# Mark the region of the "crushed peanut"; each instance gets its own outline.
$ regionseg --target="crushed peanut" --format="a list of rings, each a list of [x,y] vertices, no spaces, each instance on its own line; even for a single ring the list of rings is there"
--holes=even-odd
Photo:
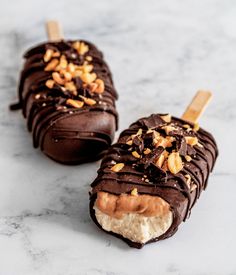
[[[80,77],[81,79],[84,83],[88,84],[92,83],[96,78],[98,76],[94,73],[83,73]]]
[[[98,84],[94,83],[89,83],[91,84],[87,84],[86,86],[93,94],[95,92],[98,87]]]
[[[53,71],[55,69],[59,62],[58,59],[52,59],[47,65],[44,69],[46,71]]]
[[[98,78],[95,72],[93,72],[94,66],[88,63],[92,61],[92,56],[86,56],[83,65],[78,65],[68,61],[66,56],[58,51],[51,49],[47,49],[43,57],[43,61],[47,63],[44,68],[45,71],[52,71],[51,79],[47,80],[45,84],[48,88],[52,89],[55,83],[59,85],[62,91],[68,91],[75,96],[79,96],[78,95],[77,87],[74,78],[78,77],[82,80],[84,88],[88,89],[93,93],[102,94],[105,89],[105,85],[103,80]],[[83,55],[89,51],[89,46],[83,42],[79,41],[74,41],[72,47],[77,51],[79,55]],[[92,98],[82,97],[84,103],[90,106],[94,105],[98,102]],[[77,58],[76,57],[75,53],[73,58]],[[81,103],[78,105],[81,106]],[[83,101],[78,101],[79,102]]]
[[[142,129],[141,128],[137,131],[136,136],[142,135]]]
[[[124,163],[119,163],[115,164],[114,166],[112,166],[110,170],[112,170],[114,172],[118,172],[123,169],[124,165]]]
[[[132,140],[128,140],[126,143],[126,144],[131,146],[133,142]]]
[[[64,85],[65,84],[65,80],[62,78],[58,72],[53,72],[52,75],[53,80],[60,85]]]
[[[161,154],[159,158],[158,159],[155,164],[157,164],[155,165],[161,168],[164,162],[165,158],[164,154]]]
[[[143,153],[146,155],[151,153],[151,149],[150,148],[146,148]]]
[[[140,154],[136,151],[133,151],[132,154],[135,158],[141,158]]]
[[[172,118],[170,114],[166,114],[168,115],[164,115],[160,116],[165,122],[170,123],[171,122],[171,118]]]
[[[186,174],[185,177],[187,179],[186,183],[190,189],[191,177],[189,174]]]
[[[187,144],[193,146],[198,144],[198,138],[197,137],[187,136],[185,138]]]
[[[163,125],[162,130],[163,128],[168,136],[170,132],[176,130],[176,128],[170,125],[166,125],[168,126],[164,126]]]
[[[85,97],[80,95],[80,96],[84,101],[86,104],[91,106],[96,104],[96,101],[90,98]]]
[[[66,104],[67,104],[76,108],[82,108],[84,104],[84,102],[82,101],[70,99],[67,99]]]
[[[50,79],[46,81],[45,85],[50,89],[52,89],[55,83],[55,81],[51,79]]]
[[[197,145],[198,147],[203,148],[204,146],[200,143],[198,141]]]
[[[197,187],[197,185],[195,184],[193,184],[190,190],[191,192],[194,191]]]
[[[168,167],[171,173],[176,174],[183,169],[183,165],[181,157],[178,152],[174,152],[170,153],[170,154],[168,158]]]
[[[75,95],[77,95],[77,90],[75,85],[74,82],[70,81],[72,82],[66,82],[65,84],[65,88],[70,91]]]
[[[185,158],[187,162],[190,162],[192,159],[192,157],[188,155],[186,155]]]
[[[138,196],[138,193],[137,188],[135,188],[131,191],[131,195],[134,196]]]
[[[154,141],[153,141],[155,146],[158,147],[158,146],[162,146],[163,148],[170,147],[172,146],[172,142],[175,140],[174,137],[168,136],[165,138],[161,136],[157,137],[159,138],[154,139]]]
[[[49,60],[52,58],[54,51],[51,49],[47,49],[45,54],[44,55],[43,59],[44,61],[45,62],[51,61]]]
[[[101,94],[103,93],[105,88],[104,81],[100,79],[96,79],[95,82],[96,85],[97,83],[97,88],[95,90],[96,93]]]
[[[92,57],[90,56],[86,56],[86,60],[90,62],[92,61]]]

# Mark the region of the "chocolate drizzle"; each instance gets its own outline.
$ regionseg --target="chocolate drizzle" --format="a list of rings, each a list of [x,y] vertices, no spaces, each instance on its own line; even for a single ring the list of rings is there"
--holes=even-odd
[[[192,208],[202,192],[206,187],[208,177],[214,166],[218,153],[217,146],[214,139],[211,134],[200,128],[198,131],[194,131],[194,126],[190,123],[182,120],[174,117],[168,122],[162,119],[163,115],[155,114],[149,117],[140,119],[134,123],[126,130],[122,132],[116,144],[112,145],[103,159],[101,167],[98,171],[98,175],[94,182],[91,184],[92,188],[90,195],[90,214],[95,223],[102,229],[100,225],[97,221],[93,207],[97,196],[97,192],[102,191],[117,195],[124,193],[130,193],[136,187],[139,194],[146,194],[160,197],[169,203],[173,214],[173,222],[170,228],[161,236],[148,242],[152,242],[167,238],[173,235],[177,230],[180,223],[189,217]],[[172,173],[168,168],[168,156],[172,152],[178,152],[182,160],[182,168],[176,173]],[[141,248],[144,244],[136,243],[112,232],[107,232],[122,239],[132,247]],[[111,170],[113,163],[124,163],[124,168],[116,173]],[[172,142],[153,145],[154,135],[157,135],[157,141],[167,137]],[[185,137],[192,137],[197,139],[198,143],[193,145],[187,144]],[[165,151],[166,159],[159,166],[157,161]],[[151,148],[147,155],[144,154],[146,147]],[[135,149],[140,156],[131,154]],[[188,123],[187,128],[184,127]]]
[[[51,158],[59,162],[69,164],[74,164],[99,159],[103,153],[110,145],[114,137],[114,133],[117,128],[117,121],[118,117],[115,106],[115,101],[117,98],[117,94],[113,84],[112,76],[108,66],[104,60],[101,52],[92,44],[86,41],[79,41],[88,46],[88,51],[81,55],[73,46],[74,41],[62,41],[51,43],[43,43],[27,51],[24,56],[25,62],[21,75],[19,86],[19,103],[11,106],[12,110],[22,108],[24,117],[26,117],[29,131],[32,131],[33,139],[33,144],[35,148],[40,147],[43,152]],[[105,86],[104,92],[98,94],[91,91],[83,82],[80,77],[74,77],[73,82],[76,88],[76,94],[55,83],[51,89],[46,84],[47,80],[52,79],[52,72],[44,70],[47,64],[44,58],[45,54],[48,49],[58,52],[66,58],[67,62],[79,67],[91,60],[90,64],[93,66],[93,71],[100,80]],[[74,100],[78,102],[83,100],[80,98],[91,100],[92,104],[85,104],[80,109],[67,104],[68,99]]]

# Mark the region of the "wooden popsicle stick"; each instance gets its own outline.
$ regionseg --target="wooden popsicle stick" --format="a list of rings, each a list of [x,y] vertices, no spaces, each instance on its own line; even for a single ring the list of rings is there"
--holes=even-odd
[[[182,119],[186,120],[190,122],[194,123],[198,122],[198,120],[204,111],[205,109],[212,97],[212,93],[209,91],[205,91],[202,90],[198,91],[189,105],[182,116]]]
[[[52,42],[56,42],[62,40],[63,38],[62,30],[61,26],[58,21],[50,20],[46,22],[46,27],[48,38],[48,40]]]

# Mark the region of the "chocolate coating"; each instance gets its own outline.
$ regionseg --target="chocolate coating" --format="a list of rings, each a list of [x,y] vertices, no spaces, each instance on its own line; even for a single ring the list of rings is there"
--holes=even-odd
[[[134,123],[127,129],[121,133],[117,143],[112,145],[103,159],[101,167],[98,171],[98,175],[94,182],[91,184],[92,188],[90,195],[90,215],[99,228],[103,229],[97,221],[93,207],[97,196],[97,192],[102,191],[117,195],[124,193],[130,194],[133,189],[137,188],[138,194],[146,194],[160,197],[169,203],[173,214],[173,222],[169,229],[162,235],[157,238],[148,241],[148,243],[164,239],[172,236],[177,230],[181,222],[186,220],[189,216],[192,208],[202,192],[207,186],[208,177],[213,168],[218,152],[217,146],[215,141],[211,134],[201,128],[197,131],[193,130],[195,126],[190,123],[172,116],[171,122],[167,123],[162,119],[163,115],[154,114],[149,117],[140,119]],[[164,150],[162,146],[156,147],[152,145],[152,133],[146,133],[150,128],[155,130],[164,137],[169,136],[175,140],[170,147],[164,149],[168,152],[178,152],[183,161],[183,168],[176,174],[171,173],[170,170],[155,166],[155,161]],[[132,241],[112,232],[107,232],[122,239],[132,247],[141,248],[144,244],[132,242]],[[186,136],[197,137],[199,145],[190,146],[185,139]],[[124,168],[118,172],[114,172],[110,169],[114,163],[125,163]],[[132,145],[128,145],[127,142],[131,136],[136,134],[142,128],[142,133],[139,137],[139,142],[134,135]],[[142,155],[143,147],[148,147],[152,149],[151,153],[147,155]],[[167,134],[164,130],[164,126],[172,125],[175,128]],[[135,158],[131,152],[135,150],[143,157]],[[184,156],[190,156],[192,161],[186,161]],[[186,175],[191,176],[191,183],[188,183]],[[186,123],[191,127],[186,128]],[[143,179],[148,178],[148,183]]]
[[[28,129],[32,132],[33,140],[33,144],[35,148],[40,147],[45,154],[52,159],[58,162],[66,164],[74,164],[96,160],[100,158],[112,142],[117,125],[118,116],[115,107],[115,101],[117,98],[117,94],[113,84],[112,76],[109,68],[103,58],[103,54],[92,44],[86,41],[81,41],[89,47],[88,51],[82,55],[73,47],[73,41],[59,41],[61,42],[45,43],[41,44],[27,51],[24,56],[25,60],[24,66],[21,74],[19,86],[19,103],[11,106],[11,109],[22,108],[24,117],[27,118]],[[58,85],[54,85],[53,88],[47,88],[46,81],[52,78],[52,71],[46,71],[45,68],[47,64],[44,59],[44,55],[48,49],[58,52],[66,57],[67,61],[77,66],[82,66],[86,62],[88,55],[92,60],[90,64],[93,66],[93,73],[96,73],[97,77],[102,80],[105,85],[105,89],[102,94],[94,93],[83,85],[83,83],[79,77],[74,79],[77,92],[76,95]],[[96,104],[90,106],[85,104],[82,108],[76,108],[67,104],[67,99],[81,100],[81,96],[95,100]]]

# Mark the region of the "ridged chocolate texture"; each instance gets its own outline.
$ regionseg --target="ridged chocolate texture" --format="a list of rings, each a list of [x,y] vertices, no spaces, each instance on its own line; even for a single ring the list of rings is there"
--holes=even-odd
[[[101,167],[98,171],[98,176],[92,184],[92,189],[90,195],[90,213],[94,222],[102,229],[95,216],[94,205],[98,192],[102,191],[117,195],[124,193],[130,194],[136,188],[139,195],[145,194],[160,197],[170,204],[173,215],[173,222],[169,229],[161,236],[148,242],[153,242],[170,237],[176,232],[180,223],[189,217],[191,210],[202,191],[206,188],[209,175],[213,168],[218,152],[216,143],[212,135],[196,125],[190,123],[174,117],[170,121],[166,122],[166,115],[154,114],[149,117],[140,119],[134,123],[126,130],[121,133],[117,143],[111,146],[109,150],[103,159]],[[182,161],[182,167],[173,174],[168,167],[168,157],[172,152],[176,152]],[[163,146],[153,145],[156,133],[154,135],[153,129],[159,135],[172,141],[171,145]],[[145,244],[136,243],[117,234],[108,232],[122,239],[133,247],[140,248]],[[165,151],[166,159],[160,168],[155,163],[156,159]],[[124,163],[124,168],[117,172],[112,172],[111,167],[116,163]],[[151,149],[151,153],[145,155],[143,153],[147,147]],[[136,154],[132,154],[135,150],[142,158],[137,158]],[[194,139],[186,141],[186,137],[193,137]],[[191,141],[194,145],[190,145]]]
[[[117,113],[115,107],[115,101],[118,97],[114,87],[111,73],[108,66],[104,60],[101,52],[92,44],[86,41],[62,41],[55,43],[47,43],[41,44],[27,51],[24,56],[25,62],[21,75],[19,87],[19,105],[23,110],[23,114],[27,119],[28,131],[32,131],[33,139],[33,144],[35,148],[40,147],[43,152],[48,156],[58,162],[68,164],[75,164],[95,160],[100,158],[105,150],[109,147],[114,137],[114,133],[117,128]],[[66,84],[54,81],[59,74],[65,80],[66,74],[62,76],[63,73],[67,72],[68,68],[72,71],[77,70],[75,77],[71,81],[70,74],[68,90]],[[53,59],[57,59],[56,63],[62,62],[62,71],[57,67],[53,69],[46,69],[46,67]],[[97,78],[102,84],[105,91],[95,92],[91,90]],[[86,82],[80,75],[83,70],[90,72],[83,77],[94,77]],[[86,48],[80,53],[76,46],[81,45]],[[47,56],[53,53],[53,57]],[[80,106],[73,105],[79,103]],[[69,63],[69,67],[65,68]]]

